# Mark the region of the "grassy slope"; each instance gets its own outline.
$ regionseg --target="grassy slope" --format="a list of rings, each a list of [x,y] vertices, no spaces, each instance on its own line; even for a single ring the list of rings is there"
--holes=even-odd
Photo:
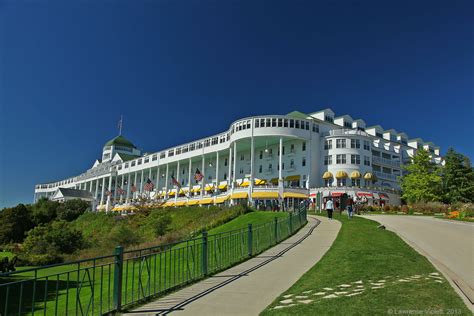
[[[214,225],[236,216],[228,210],[205,213],[206,208],[200,208],[194,211],[190,208],[181,210],[177,209],[172,215],[173,220],[171,226],[175,229],[185,226],[187,230],[198,229],[200,225]],[[252,212],[240,216],[209,231],[210,234],[241,228],[246,228],[249,223],[255,225],[271,221],[276,217],[281,218],[286,217],[288,213],[258,212]],[[61,266],[39,271],[39,276],[51,275],[62,273],[59,279],[63,281],[59,288],[58,312],[60,314],[66,310],[65,297],[67,276],[65,272],[71,271],[69,278],[71,284],[77,280],[76,265],[63,265]],[[132,279],[136,281],[140,268],[139,263],[128,261],[129,265],[124,265],[124,295],[129,299],[140,295],[135,281],[133,290]],[[178,275],[178,279],[171,281],[170,266],[177,267],[178,265],[167,262],[173,258],[169,256],[159,257],[157,261],[151,260],[151,268],[160,269],[161,280],[158,286],[169,285],[180,281],[180,273],[176,274],[174,270],[172,276]],[[108,289],[109,283],[113,283],[113,267],[107,265],[92,272],[91,278],[99,279],[102,273],[103,282],[103,299],[107,306],[112,296]],[[105,218],[101,218],[88,226],[84,225],[85,232],[94,239],[97,235],[96,230],[110,229],[110,221]],[[50,280],[48,287],[48,309],[46,314],[54,314],[55,308],[55,282]],[[70,284],[68,311],[75,312],[76,289],[74,285]],[[45,284],[44,279],[38,285],[36,296],[37,306],[43,300]],[[86,287],[80,291],[80,297],[86,306],[90,296],[90,288]],[[179,251],[173,253],[180,265],[184,265],[184,253]],[[25,287],[24,294],[24,302],[31,302],[31,289]],[[99,301],[100,294],[98,281],[96,281],[96,302]],[[15,298],[9,304],[14,310],[18,310]],[[18,289],[12,289],[10,295],[16,296]],[[196,256],[199,262],[199,254],[200,246],[198,245]],[[0,314],[4,307],[0,299]],[[0,297],[4,297],[4,291],[0,290]],[[161,259],[166,264],[160,264]],[[20,277],[24,274],[19,274],[15,277]],[[144,278],[142,283],[148,282]],[[94,312],[98,311],[97,305]],[[24,276],[32,274],[25,273]],[[80,279],[84,276],[82,272]]]
[[[358,217],[350,221],[344,216],[340,217],[336,216],[343,224],[339,234],[332,247],[321,260],[265,310],[261,315],[385,315],[390,310],[443,310],[446,314],[450,310],[456,313],[470,315],[467,308],[446,280],[442,283],[435,283],[432,279],[406,283],[396,282],[381,289],[365,290],[363,294],[351,297],[342,297],[327,299],[316,299],[312,296],[313,302],[276,310],[270,309],[283,300],[282,296],[288,294],[301,295],[302,292],[310,290],[317,292],[325,287],[334,288],[338,285],[363,280],[365,285],[370,280],[391,279],[386,276],[397,277],[393,280],[412,276],[416,274],[424,275],[436,271],[429,261],[410,247],[395,234],[386,230],[377,229],[378,223]]]

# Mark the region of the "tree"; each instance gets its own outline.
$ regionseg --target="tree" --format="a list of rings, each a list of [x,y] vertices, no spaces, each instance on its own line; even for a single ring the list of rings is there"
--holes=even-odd
[[[420,148],[412,159],[412,163],[406,166],[405,168],[408,173],[401,178],[401,186],[403,193],[401,197],[410,203],[421,202],[440,201],[442,197],[442,179],[440,175],[440,167],[431,161],[430,153],[427,151]]]
[[[64,203],[63,207],[57,209],[57,217],[59,220],[72,221],[76,219],[81,215],[87,210],[90,209],[90,203],[79,199],[76,199],[72,200],[68,200]]]
[[[58,209],[59,209],[63,206],[59,203],[45,198],[40,198],[38,202],[32,205],[32,218],[33,222],[37,225],[42,224],[46,224],[51,222],[57,218]]]
[[[454,149],[450,148],[445,156],[445,163],[442,174],[443,178],[443,201],[448,203],[461,202],[467,203],[468,202],[474,202],[474,170],[468,157],[454,151]]]
[[[19,204],[12,208],[7,208],[3,209],[0,213],[0,244],[5,244],[15,242],[22,242],[25,237],[27,231],[31,229],[35,225],[32,223],[30,211],[24,204]]]

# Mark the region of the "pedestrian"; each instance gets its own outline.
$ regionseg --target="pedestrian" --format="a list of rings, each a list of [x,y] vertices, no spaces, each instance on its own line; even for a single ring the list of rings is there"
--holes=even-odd
[[[354,203],[352,198],[350,196],[349,199],[347,201],[347,207],[348,217],[350,220],[353,216],[353,205]]]
[[[331,220],[332,219],[333,211],[334,207],[333,202],[331,198],[330,197],[326,203],[326,210],[328,214],[328,218]]]

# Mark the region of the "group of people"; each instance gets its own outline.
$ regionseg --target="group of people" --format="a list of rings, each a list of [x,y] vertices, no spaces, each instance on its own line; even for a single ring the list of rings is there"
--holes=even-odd
[[[325,205],[325,210],[327,211],[327,215],[329,219],[333,219],[333,213],[335,208],[339,208],[342,211],[339,206],[339,202],[337,200],[335,203],[331,197],[329,197]],[[346,204],[345,208],[347,211],[347,213],[350,220],[353,216],[354,210],[354,202],[353,198],[349,196],[347,200],[346,199]]]

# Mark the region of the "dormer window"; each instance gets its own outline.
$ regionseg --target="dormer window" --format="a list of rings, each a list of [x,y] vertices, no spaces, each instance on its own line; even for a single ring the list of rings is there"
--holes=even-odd
[[[348,122],[345,121],[344,123],[344,127],[349,128],[349,129],[352,128],[352,124]]]
[[[325,121],[327,121],[333,123],[334,120],[333,117],[329,116],[330,115],[325,115]]]

